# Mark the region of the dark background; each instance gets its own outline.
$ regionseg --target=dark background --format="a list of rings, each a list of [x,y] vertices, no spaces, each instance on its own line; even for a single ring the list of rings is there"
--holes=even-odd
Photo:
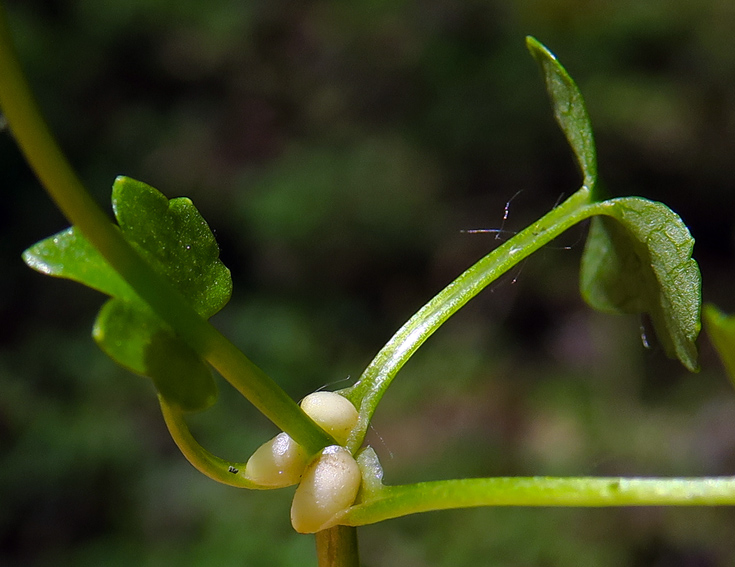
[[[559,56],[586,96],[597,138],[601,179],[610,195],[638,195],[665,202],[683,217],[696,239],[705,299],[734,312],[735,3],[730,0],[395,1],[315,1],[17,0],[6,2],[21,60],[60,143],[99,202],[108,204],[111,184],[118,173],[144,180],[171,197],[190,196],[214,230],[236,284],[232,301],[213,322],[297,399],[325,384],[334,389],[350,384],[401,323],[459,273],[498,244],[493,236],[462,233],[471,228],[521,229],[576,189],[580,181],[569,151],[554,123],[538,71],[524,47],[524,35],[533,33]],[[89,332],[102,297],[73,283],[45,278],[22,265],[22,249],[66,226],[4,131],[0,141],[0,565],[313,565],[313,538],[293,533],[287,516],[292,489],[253,493],[219,485],[198,474],[177,451],[165,430],[150,382],[119,369],[95,347]],[[401,372],[376,414],[371,441],[382,459],[387,484],[476,475],[727,475],[735,472],[735,395],[705,336],[701,341],[702,372],[691,375],[656,348],[643,349],[638,318],[595,314],[580,300],[576,280],[586,227],[576,227],[481,294],[434,336]],[[727,566],[735,560],[734,513],[730,508],[642,509],[478,509],[423,514],[360,529],[363,560],[368,566]],[[224,457],[243,461],[276,430],[222,381],[218,406],[190,421],[202,444]]]

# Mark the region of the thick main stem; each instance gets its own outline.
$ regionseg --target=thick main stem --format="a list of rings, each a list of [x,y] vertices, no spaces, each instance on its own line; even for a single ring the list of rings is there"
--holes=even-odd
[[[357,535],[357,531],[355,527],[343,526],[336,526],[316,533],[316,541],[318,564],[319,567],[359,567],[360,562],[359,557]]]
[[[40,112],[14,52],[4,7],[0,3],[0,105],[16,140],[49,195],[71,223],[76,226],[112,266],[131,286],[141,298],[193,348],[229,381],[267,417],[313,454],[335,441],[308,418],[285,392],[218,331],[196,313],[166,279],[154,271],[130,246],[85,189],[56,143]]]

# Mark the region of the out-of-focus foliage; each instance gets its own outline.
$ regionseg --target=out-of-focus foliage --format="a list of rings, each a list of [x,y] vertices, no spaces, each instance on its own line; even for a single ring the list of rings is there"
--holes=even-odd
[[[578,186],[578,176],[522,40],[532,33],[559,55],[582,89],[596,133],[601,181],[611,195],[639,195],[664,202],[680,214],[694,234],[706,298],[732,313],[735,115],[735,9],[730,1],[508,2],[300,2],[13,0],[7,2],[22,60],[54,129],[99,202],[107,202],[111,181],[120,173],[147,181],[170,197],[190,196],[214,230],[235,284],[232,302],[213,321],[295,397],[358,373],[398,326],[439,289],[496,243],[491,236],[460,233],[469,228],[520,229]],[[242,492],[209,481],[188,466],[167,436],[148,383],[125,374],[99,353],[88,332],[103,296],[39,277],[23,265],[19,254],[33,242],[67,225],[43,194],[6,133],[0,136],[1,207],[0,215],[0,563],[10,565],[229,565],[303,565],[313,553],[313,540],[293,533],[288,522],[289,492]],[[530,258],[521,269],[472,302],[434,337],[400,373],[376,416],[373,443],[386,470],[386,483],[474,475],[547,474],[732,474],[735,464],[735,397],[710,348],[702,343],[702,373],[690,376],[655,348],[641,348],[638,320],[594,313],[578,298],[579,230]],[[367,565],[727,565],[735,554],[731,509],[485,510],[430,513],[361,529],[362,556]],[[275,431],[224,384],[217,405],[191,421],[198,437],[217,454],[244,459]]]
[[[713,344],[722,359],[723,364],[731,379],[735,384],[735,317],[726,315],[714,306],[710,304],[705,307],[703,315],[708,334],[711,338]]]

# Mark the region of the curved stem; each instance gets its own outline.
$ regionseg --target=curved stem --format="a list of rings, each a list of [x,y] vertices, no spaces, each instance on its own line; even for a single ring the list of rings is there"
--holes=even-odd
[[[550,242],[570,227],[591,216],[605,212],[602,203],[590,203],[590,191],[585,185],[564,202],[473,265],[432,299],[401,327],[375,357],[356,384],[342,392],[347,397],[359,408],[359,422],[347,445],[354,453],[362,443],[375,408],[398,371],[424,342],[449,318],[484,288],[532,253]]]
[[[607,507],[618,506],[714,506],[735,504],[735,477],[685,478],[603,478],[588,477],[568,478],[543,477],[507,477],[438,481],[391,487],[385,486],[372,493],[366,501],[349,509],[338,520],[339,524],[355,526],[373,523],[414,513],[446,509],[487,506],[545,506]]]
[[[166,279],[151,269],[126,241],[87,192],[57,145],[39,110],[13,49],[4,7],[0,3],[0,105],[16,140],[49,195],[71,223],[77,227],[110,264],[131,286],[141,298],[193,348],[213,366],[268,418],[310,452],[315,453],[335,441],[301,411],[297,404],[272,380],[218,331],[196,313]]]
[[[260,489],[264,487],[255,484],[245,477],[246,464],[226,461],[214,455],[199,445],[190,432],[180,409],[167,403],[163,397],[159,395],[159,401],[164,419],[170,434],[179,449],[186,458],[195,468],[208,477],[221,483],[240,488]]]

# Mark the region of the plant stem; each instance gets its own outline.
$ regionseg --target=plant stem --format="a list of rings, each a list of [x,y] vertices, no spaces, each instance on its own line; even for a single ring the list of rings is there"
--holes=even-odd
[[[590,193],[588,187],[583,187],[564,202],[518,234],[494,250],[463,273],[425,305],[406,323],[395,334],[376,356],[355,385],[343,392],[359,409],[359,422],[347,445],[354,453],[362,443],[375,407],[399,370],[422,344],[450,317],[488,285],[532,253],[548,243],[575,224],[596,214],[604,214],[604,206],[600,203],[590,203]]]
[[[347,510],[339,520],[341,524],[357,526],[415,513],[446,509],[486,506],[531,506],[535,507],[562,506],[592,507],[672,505],[681,506],[714,506],[735,504],[735,477],[685,478],[600,478],[590,477],[568,478],[540,477],[505,477],[438,481],[382,488],[366,501]]]
[[[318,564],[319,567],[359,567],[360,562],[359,557],[357,535],[357,531],[355,527],[343,526],[336,526],[316,533],[316,541]]]
[[[169,405],[163,397],[159,395],[159,401],[164,419],[170,434],[180,451],[195,468],[208,477],[221,483],[240,488],[260,489],[264,487],[255,484],[246,477],[246,463],[229,462],[217,457],[199,445],[192,435],[184,419],[181,411],[178,407]]]
[[[131,286],[142,299],[191,346],[267,417],[310,452],[315,453],[335,441],[313,422],[283,390],[218,331],[196,313],[167,280],[157,273],[137,254],[87,192],[57,145],[40,112],[14,52],[4,6],[0,5],[0,104],[16,140],[49,195],[69,221],[79,229],[108,262]]]

